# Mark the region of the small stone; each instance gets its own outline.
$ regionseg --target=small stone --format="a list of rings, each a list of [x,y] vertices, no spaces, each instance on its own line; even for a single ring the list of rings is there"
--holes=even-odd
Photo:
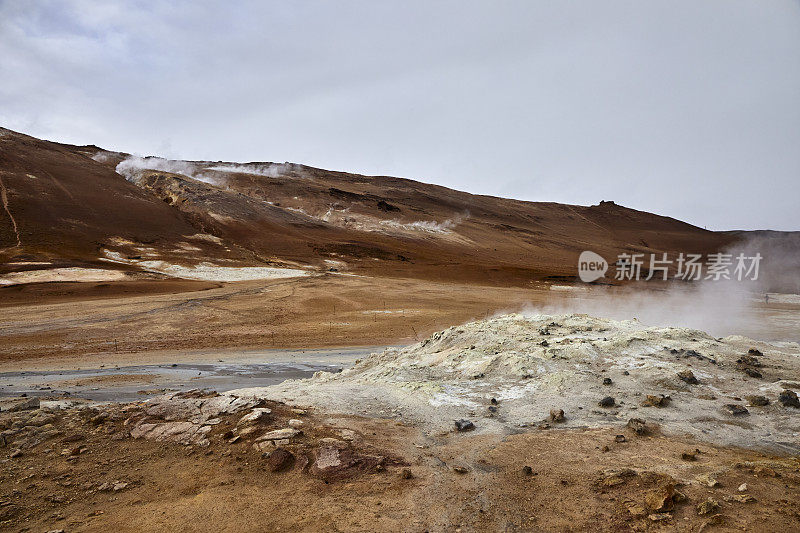
[[[532,467],[525,465],[522,470],[523,475],[527,476],[531,476],[533,474]]]
[[[648,427],[643,419],[635,418],[630,418],[627,423],[627,427],[633,430],[636,435],[642,436],[646,435],[650,432]]]
[[[645,496],[645,501],[647,508],[654,512],[658,513],[671,511],[674,507],[674,503],[673,499],[674,493],[674,485],[670,483],[664,486],[648,492]]]
[[[627,441],[625,435],[619,434],[615,436],[615,442],[619,443],[623,443]]]
[[[287,423],[289,427],[296,429],[300,429],[304,424],[304,422],[298,419],[289,419]]]
[[[606,396],[597,403],[601,407],[607,408],[611,408],[615,406],[616,404],[615,398],[608,396]]]
[[[267,462],[268,467],[271,472],[279,472],[287,469],[292,466],[295,460],[295,456],[289,451],[282,447],[278,447],[270,453]]]
[[[612,379],[607,377],[603,379],[602,383],[607,386],[610,385],[612,385]]]
[[[565,421],[565,414],[563,409],[551,409],[549,418],[553,422],[560,423]]]
[[[672,519],[672,515],[668,513],[655,513],[653,514],[648,515],[648,519],[654,522],[658,522]]]
[[[661,408],[666,407],[671,401],[671,397],[663,395],[647,395],[645,400],[640,404],[643,406],[649,406]]]
[[[490,403],[493,405],[497,405],[498,403],[497,399],[495,398],[491,398]]]
[[[461,432],[470,431],[475,428],[474,424],[469,420],[465,419],[459,419],[454,422],[455,427],[457,431]]]
[[[746,407],[736,404],[724,404],[723,409],[729,414],[735,416],[739,416],[749,414],[749,412]]]
[[[699,384],[699,382],[691,370],[685,370],[677,373],[678,377],[683,381],[688,384]]]
[[[290,439],[299,435],[303,433],[301,431],[293,428],[284,428],[282,429],[274,430],[266,433],[257,439],[255,441],[278,440],[283,440]]]
[[[698,515],[705,515],[715,513],[719,510],[720,506],[718,502],[711,498],[709,498],[705,501],[700,503],[697,507],[697,511]]]
[[[15,458],[19,457],[23,455],[23,453],[21,450],[17,449],[16,449],[12,451],[9,456],[11,458]]]
[[[753,348],[752,348],[748,350],[748,355],[760,357],[764,356],[763,355],[763,353],[757,349]]]
[[[763,375],[758,371],[754,369],[749,367],[746,367],[741,370],[750,377],[760,379],[764,378],[763,377]]]
[[[255,408],[249,413],[245,415],[238,421],[237,425],[245,425],[263,421],[267,419],[271,413],[271,410],[267,408]]]
[[[302,416],[307,414],[307,411],[303,409],[295,408],[294,408],[290,411],[294,414],[298,416]]]
[[[694,450],[692,451],[687,451],[682,453],[681,455],[681,459],[685,461],[696,461],[697,459],[698,450]]]
[[[756,498],[748,494],[742,494],[740,495],[735,495],[731,496],[731,500],[740,503],[751,503],[756,501]]]
[[[788,389],[784,389],[780,394],[778,398],[779,402],[784,406],[791,407],[800,408],[800,401],[797,394],[793,391]]]
[[[460,474],[465,474],[469,472],[469,468],[459,465],[457,465],[453,467],[453,471]]]
[[[745,483],[743,483],[736,489],[740,492],[746,492],[748,489],[748,485]]]
[[[712,474],[703,474],[696,477],[696,480],[702,484],[712,488],[716,487],[720,485],[716,477]]]
[[[760,407],[769,405],[769,399],[764,396],[760,395],[755,395],[751,396],[746,397],[750,406],[756,406]]]
[[[411,479],[414,477],[413,474],[410,469],[406,468],[402,469],[401,474],[400,474],[402,479]]]

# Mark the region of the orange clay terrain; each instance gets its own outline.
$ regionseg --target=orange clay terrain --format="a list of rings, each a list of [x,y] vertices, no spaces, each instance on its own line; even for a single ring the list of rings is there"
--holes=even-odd
[[[639,286],[621,286],[611,278],[593,286],[576,286],[577,257],[585,249],[611,259],[621,253],[713,253],[759,238],[786,238],[771,232],[715,232],[608,202],[589,207],[478,196],[406,179],[329,171],[296,164],[174,161],[44,141],[0,128],[0,529],[14,531],[800,531],[800,438],[798,434],[800,378],[794,361],[800,312],[795,261],[763,289],[785,293],[747,301],[747,319],[726,339],[683,328],[644,332],[636,319],[612,324],[629,337],[604,338],[607,329],[580,315],[559,315],[540,328],[525,318],[495,318],[506,313],[622,306],[629,320],[641,305]],[[665,312],[734,313],[725,302],[689,298],[689,306],[676,306],[664,285],[651,281],[645,294]],[[283,386],[244,385],[247,372],[289,366]],[[405,359],[381,347],[414,345]],[[311,362],[336,364],[317,375]]]

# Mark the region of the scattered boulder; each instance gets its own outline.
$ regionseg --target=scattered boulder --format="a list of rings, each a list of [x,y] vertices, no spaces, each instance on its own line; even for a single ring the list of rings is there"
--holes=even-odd
[[[599,481],[600,486],[611,487],[623,484],[628,480],[637,477],[637,472],[632,469],[626,468],[625,469],[604,471]]]
[[[646,406],[662,408],[667,406],[671,401],[671,397],[663,395],[647,395],[645,400],[641,404],[642,406]]]
[[[254,408],[251,412],[245,415],[238,421],[237,426],[241,426],[263,421],[267,419],[271,413],[271,410],[267,408]]]
[[[227,394],[221,395],[216,393],[196,390],[187,391],[167,394],[148,400],[145,412],[148,416],[168,421],[181,420],[187,420],[198,423],[204,423],[208,420],[218,417],[223,414],[231,414],[244,409],[255,407],[260,401],[255,399],[241,398]]]
[[[31,410],[40,409],[40,399],[37,397],[32,397],[14,405],[6,410],[12,412],[17,412]]]
[[[675,493],[674,485],[670,483],[648,492],[645,496],[645,503],[648,509],[653,512],[660,513],[671,511],[674,507],[674,502],[673,498]]]
[[[459,419],[454,422],[455,427],[457,432],[461,432],[470,431],[475,428],[474,424],[468,419]]]
[[[635,418],[630,418],[627,423],[627,427],[631,429],[637,435],[642,436],[646,435],[650,432],[648,427],[646,423],[643,419]]]
[[[708,499],[700,503],[697,507],[697,511],[698,515],[706,515],[715,513],[719,510],[720,506],[719,502],[709,497]]]
[[[760,395],[752,395],[746,397],[750,406],[756,406],[760,407],[769,405],[770,402],[769,399],[764,396]]]
[[[784,406],[791,407],[800,408],[800,401],[797,394],[793,391],[788,389],[784,389],[780,394],[778,398],[779,402]]]
[[[605,408],[611,408],[616,406],[616,399],[610,396],[606,396],[598,402],[598,406]]]
[[[696,477],[696,480],[702,484],[710,488],[714,488],[719,486],[720,484],[715,475],[710,473],[702,474]]]
[[[686,451],[681,454],[681,458],[682,460],[691,462],[697,460],[697,456],[699,452],[699,450],[695,449],[696,450]]]
[[[293,428],[283,428],[271,431],[270,431],[261,436],[256,439],[257,442],[270,440],[274,441],[294,438],[302,433],[301,431]]]
[[[736,404],[724,404],[723,409],[729,414],[735,416],[747,415],[749,412],[746,407]]]
[[[283,447],[278,447],[269,454],[267,463],[268,469],[272,472],[278,472],[283,471],[291,467],[295,461],[295,455]]]
[[[189,445],[208,446],[210,443],[206,435],[211,431],[211,426],[198,424],[187,421],[178,421],[176,422],[152,423],[142,423],[134,427],[130,432],[131,436],[135,439],[143,438],[148,440],[176,442],[180,444]]]

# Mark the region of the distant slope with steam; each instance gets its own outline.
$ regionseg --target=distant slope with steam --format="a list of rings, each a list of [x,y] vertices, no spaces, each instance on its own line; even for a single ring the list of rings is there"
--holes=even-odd
[[[370,274],[505,284],[523,284],[530,280],[575,275],[577,256],[588,248],[610,258],[621,252],[709,252],[719,250],[741,237],[737,235],[707,231],[677,220],[630,209],[606,201],[591,207],[521,201],[471,194],[407,179],[331,171],[295,164],[179,161],[135,157],[90,146],[78,147],[45,141],[0,129],[0,169],[6,208],[0,215],[0,256],[5,264],[41,261],[140,268],[145,260],[192,266],[202,262],[232,266],[294,266]]]

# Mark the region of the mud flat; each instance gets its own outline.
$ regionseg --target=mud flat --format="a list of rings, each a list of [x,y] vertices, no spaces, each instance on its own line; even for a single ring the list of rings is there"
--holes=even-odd
[[[47,399],[78,399],[99,402],[131,402],[168,391],[185,391],[191,389],[202,389],[215,392],[222,392],[247,386],[267,387],[289,379],[309,378],[317,372],[338,372],[378,348],[352,348],[309,350],[262,350],[206,351],[198,353],[173,353],[174,363],[97,365],[64,368],[43,366],[34,370],[0,372],[0,399],[23,396]],[[156,360],[163,359],[165,354],[150,355]],[[146,361],[148,357],[138,357]]]

